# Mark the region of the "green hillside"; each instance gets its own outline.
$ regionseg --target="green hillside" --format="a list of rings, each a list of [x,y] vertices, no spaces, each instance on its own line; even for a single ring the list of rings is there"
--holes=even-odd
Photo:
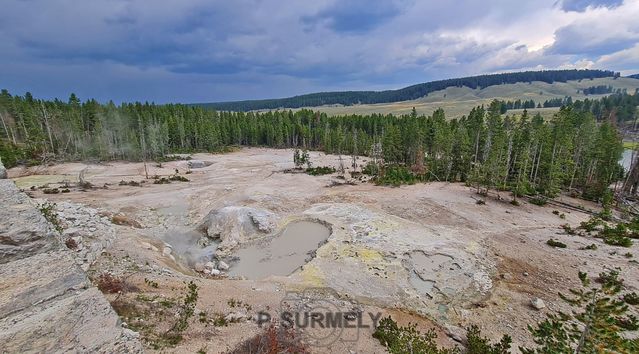
[[[541,82],[549,84],[558,83],[564,83],[571,80],[589,80],[597,78],[617,78],[620,74],[611,71],[597,70],[550,70],[548,71],[530,71],[484,75],[461,78],[434,81],[410,86],[396,90],[376,91],[357,91],[325,92],[315,93],[285,98],[212,103],[201,103],[196,105],[217,110],[234,111],[246,111],[268,109],[314,107],[337,104],[347,106],[366,104],[376,104],[400,102],[419,99],[428,95],[433,92],[454,88],[468,88],[473,90],[508,84]]]

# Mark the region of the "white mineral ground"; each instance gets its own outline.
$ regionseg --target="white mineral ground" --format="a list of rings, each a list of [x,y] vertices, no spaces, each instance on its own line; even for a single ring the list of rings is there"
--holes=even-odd
[[[401,324],[417,323],[419,328],[436,328],[440,344],[451,346],[460,329],[475,323],[493,340],[506,333],[513,337],[514,347],[532,344],[525,326],[543,319],[548,312],[568,309],[557,294],[578,286],[577,271],[595,275],[607,268],[620,267],[627,285],[635,292],[639,283],[638,266],[623,255],[628,252],[638,259],[637,245],[628,249],[605,245],[599,239],[567,235],[560,226],[566,223],[576,227],[591,216],[587,213],[552,205],[541,207],[522,201],[519,207],[509,204],[510,196],[504,191],[500,201],[493,192],[482,206],[477,204],[474,190],[462,184],[432,183],[390,188],[367,183],[343,184],[336,174],[321,176],[282,172],[293,167],[293,151],[252,148],[226,154],[194,154],[193,159],[205,162],[187,174],[188,162],[148,163],[149,175],[171,175],[177,170],[191,181],[154,185],[150,179],[140,187],[117,185],[121,181],[144,181],[143,163],[113,162],[98,164],[71,163],[9,170],[9,177],[32,196],[58,202],[66,217],[79,205],[83,206],[82,216],[120,216],[125,225],[110,225],[116,232],[105,230],[104,219],[96,219],[88,229],[78,221],[64,222],[74,229],[66,232],[80,241],[90,240],[89,248],[106,247],[102,255],[79,250],[85,259],[78,261],[91,274],[109,272],[122,275],[145,292],[177,297],[185,280],[194,279],[200,288],[197,311],[235,315],[236,309],[228,307],[228,299],[238,299],[251,306],[248,317],[261,310],[277,311],[287,291],[315,287],[331,287],[342,300],[334,300],[338,307],[352,306],[346,300],[357,301],[359,309],[393,315]],[[195,321],[176,350],[194,352],[206,346],[208,352],[223,352],[260,331],[255,322],[243,321],[224,327],[205,326]],[[362,329],[357,340],[347,334],[328,347],[314,349],[318,352],[385,352],[367,329]],[[88,167],[84,178],[96,186],[109,188],[47,195],[28,187],[76,180],[80,171]],[[313,166],[338,166],[338,156],[312,152]],[[561,201],[597,211],[596,204],[564,196]],[[551,238],[568,244],[566,249],[555,249],[545,244]],[[226,263],[201,264],[214,253]],[[530,305],[538,297],[546,306],[539,311]],[[143,279],[158,282],[158,288],[149,288]],[[593,243],[598,246],[598,250],[579,250]],[[552,213],[554,209],[565,214],[565,220]],[[369,158],[361,157],[357,162],[362,166]],[[108,241],[96,240],[103,232]]]

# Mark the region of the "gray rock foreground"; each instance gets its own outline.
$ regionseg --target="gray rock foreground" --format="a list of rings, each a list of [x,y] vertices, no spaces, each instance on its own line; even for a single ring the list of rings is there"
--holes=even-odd
[[[11,353],[45,352],[104,353],[135,353],[143,351],[136,333],[121,327],[118,316],[99,290],[93,286],[76,262],[71,252],[62,243],[58,235],[42,215],[35,204],[9,180],[0,180],[0,343],[1,351]]]

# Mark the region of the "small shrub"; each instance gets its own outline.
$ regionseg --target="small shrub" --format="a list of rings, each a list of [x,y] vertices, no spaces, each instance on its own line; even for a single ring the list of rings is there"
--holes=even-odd
[[[559,216],[560,214],[561,213],[557,210],[553,210],[552,213],[555,215]]]
[[[580,249],[587,250],[597,250],[598,248],[596,244],[593,244],[586,246]]]
[[[170,180],[164,177],[153,180],[155,181],[152,183],[155,184],[169,184],[171,183]]]
[[[616,235],[612,236],[609,236],[604,239],[604,243],[614,246],[627,247],[625,248],[631,247],[633,243],[631,239],[627,237],[623,236]]]
[[[547,204],[547,200],[545,197],[538,195],[537,196],[531,197],[529,200],[530,203],[536,205],[540,206],[544,206]]]
[[[140,187],[141,185],[141,183],[136,181],[125,181],[123,180],[119,182],[120,187],[121,186],[133,186]]]
[[[477,205],[485,205],[486,203],[484,199],[477,199],[476,202]]]
[[[603,221],[600,219],[596,217],[591,217],[588,221],[582,222],[581,221],[580,228],[581,228],[588,232],[590,232],[594,231],[597,227],[598,226],[603,225]]]
[[[362,174],[365,174],[371,176],[376,176],[379,174],[380,170],[379,165],[374,163],[370,160],[362,169]]]
[[[602,287],[609,289],[621,289],[623,286],[624,280],[619,278],[619,268],[616,270],[612,270],[608,272],[604,272],[600,273],[596,281],[602,285]]]
[[[61,191],[57,188],[45,188],[42,190],[44,194],[59,194],[60,192]]]
[[[375,181],[377,185],[382,185],[393,186],[397,187],[403,184],[407,184],[411,185],[423,179],[423,176],[419,175],[416,175],[405,166],[397,165],[391,165],[384,168],[383,174],[378,176]]]
[[[173,175],[169,177],[169,181],[187,182],[190,182],[188,181],[190,180],[185,177],[178,175]]]
[[[519,206],[520,204],[518,200],[514,199],[510,201],[510,204],[514,206]]]
[[[102,273],[97,280],[97,285],[98,289],[104,293],[114,294],[123,291],[124,287],[124,283],[122,280],[107,273]]]
[[[624,254],[624,257],[627,258],[633,258],[633,254],[629,252],[628,252]]]
[[[199,321],[201,323],[207,324],[211,321],[208,320],[207,313],[204,311],[200,311],[198,315]]]
[[[423,333],[417,330],[415,324],[410,324],[405,327],[399,326],[390,316],[380,320],[378,327],[374,330],[373,337],[376,339],[392,354],[416,353],[433,354],[457,354],[462,352],[458,347],[451,349],[438,348],[436,343],[437,335],[433,329]],[[472,326],[467,329],[467,344],[464,353],[471,354],[508,354],[511,347],[512,340],[509,335],[504,335],[499,343],[493,344],[487,339],[481,336],[481,332],[477,326]]]
[[[562,224],[561,226],[563,230],[564,230],[566,234],[572,235],[576,234],[576,231],[568,224]]]
[[[66,188],[62,189],[59,191],[62,193],[70,193],[70,189]]]
[[[54,203],[44,202],[39,208],[41,213],[48,222],[52,224],[56,231],[60,233],[64,230],[63,229],[59,220],[57,213],[55,209],[56,204]]]
[[[65,243],[66,247],[72,250],[73,250],[77,249],[78,245],[76,241],[72,238],[69,238],[65,240]]]
[[[223,314],[219,313],[216,313],[213,318],[213,320],[212,322],[215,327],[224,327],[228,325],[228,320],[227,322]]]
[[[554,239],[550,239],[545,243],[552,247],[559,248],[566,248],[567,246],[567,245],[561,242],[553,240]]]
[[[236,354],[253,353],[260,354],[283,353],[288,353],[305,354],[310,353],[308,346],[302,341],[298,332],[293,328],[287,328],[271,323],[267,328],[252,338],[242,343],[237,347],[229,352],[229,354]]]
[[[632,292],[633,293],[628,293],[623,296],[623,301],[630,305],[635,305],[633,306],[639,305],[639,295],[636,294],[638,293]]]
[[[620,317],[616,319],[616,324],[620,327],[628,331],[635,331],[639,329],[639,321],[638,321],[636,316],[630,314],[626,317]]]
[[[147,285],[153,288],[157,288],[159,287],[158,283],[149,279],[145,278],[144,281]]]
[[[319,167],[315,167],[307,168],[305,172],[310,175],[316,176],[321,175],[331,174],[336,172],[335,168],[326,166],[317,166]]]

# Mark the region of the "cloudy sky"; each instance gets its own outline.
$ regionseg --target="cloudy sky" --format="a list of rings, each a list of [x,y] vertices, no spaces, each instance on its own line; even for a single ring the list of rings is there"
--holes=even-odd
[[[639,72],[639,0],[458,0],[452,1],[392,0],[3,0],[0,9],[0,86],[20,95],[29,90],[38,97],[66,97],[73,91],[83,99],[93,97],[103,101],[207,102],[214,101],[280,97],[325,90],[389,89],[437,79],[525,69],[598,68],[620,71],[624,74]]]

